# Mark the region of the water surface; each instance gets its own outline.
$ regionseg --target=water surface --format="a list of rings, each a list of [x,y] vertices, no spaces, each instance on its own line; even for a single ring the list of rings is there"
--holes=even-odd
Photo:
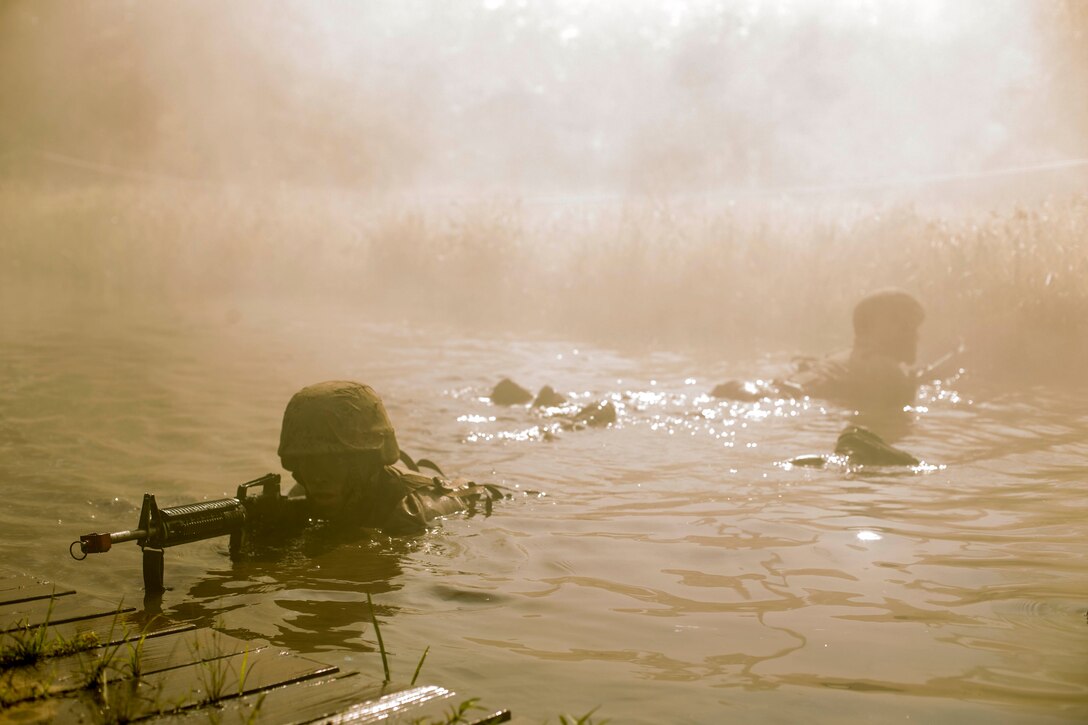
[[[1078,722],[1088,718],[1088,468],[1088,392],[1081,390],[995,390],[967,376],[925,388],[919,406],[900,420],[874,422],[928,465],[920,470],[814,470],[781,465],[793,455],[829,451],[849,416],[819,403],[729,404],[704,395],[716,382],[785,365],[785,357],[733,363],[674,353],[628,354],[555,339],[490,338],[367,321],[359,311],[250,305],[192,310],[35,309],[4,317],[0,343],[0,480],[7,503],[0,512],[0,555],[7,566],[53,578],[87,593],[141,602],[139,550],[131,543],[81,563],[68,558],[68,543],[84,532],[133,528],[144,491],[166,506],[231,494],[237,483],[280,468],[275,452],[282,409],[295,389],[325,379],[357,379],[382,393],[404,450],[438,461],[448,473],[519,490],[490,517],[451,518],[421,537],[346,537],[316,529],[269,558],[231,563],[224,538],[167,550],[165,612],[382,676],[365,594],[373,595],[396,679],[408,680],[424,648],[431,647],[421,676],[539,722],[601,706],[600,715],[625,723],[784,722]],[[503,375],[534,389],[550,383],[577,404],[609,398],[619,409],[618,423],[606,429],[569,430],[563,412],[493,407],[485,396]]]

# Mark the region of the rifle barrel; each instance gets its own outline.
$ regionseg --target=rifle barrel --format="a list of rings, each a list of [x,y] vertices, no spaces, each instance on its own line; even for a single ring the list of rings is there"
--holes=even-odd
[[[146,538],[148,534],[147,530],[137,529],[111,533],[92,533],[81,535],[78,542],[73,542],[69,552],[75,557],[73,549],[77,544],[84,556],[93,553],[103,553],[109,551],[113,544]]]

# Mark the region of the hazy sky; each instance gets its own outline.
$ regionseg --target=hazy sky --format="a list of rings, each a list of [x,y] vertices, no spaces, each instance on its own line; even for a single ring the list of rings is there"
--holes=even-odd
[[[2,153],[50,152],[115,166],[189,177],[441,189],[464,186],[545,191],[750,189],[960,172],[1068,158],[1087,152],[1083,122],[1061,113],[1063,69],[1047,25],[1061,3],[1020,0],[674,0],[548,0],[309,2],[64,3],[9,0],[0,6],[0,75],[6,107],[0,125]]]

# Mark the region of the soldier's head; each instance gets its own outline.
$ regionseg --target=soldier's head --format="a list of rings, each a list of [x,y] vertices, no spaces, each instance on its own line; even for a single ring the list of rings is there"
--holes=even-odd
[[[855,338],[854,346],[856,350],[887,356],[901,363],[913,364],[917,358],[918,331],[926,315],[919,301],[904,290],[886,289],[871,294],[862,299],[854,308],[853,319]]]
[[[379,396],[370,386],[348,381],[328,381],[303,388],[291,398],[284,413],[278,452],[283,466],[304,489],[319,514],[332,517],[336,515],[356,484],[367,477],[376,469],[397,462],[399,453],[394,430]]]

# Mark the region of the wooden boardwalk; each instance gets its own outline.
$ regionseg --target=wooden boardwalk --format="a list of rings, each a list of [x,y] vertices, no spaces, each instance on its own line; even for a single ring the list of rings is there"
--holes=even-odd
[[[175,622],[24,575],[0,572],[0,723],[116,723],[142,721],[157,723],[266,723],[270,724],[335,723],[445,723],[465,698],[443,687],[373,683],[363,676],[286,651],[235,638],[218,631]],[[455,722],[481,725],[510,721],[510,711],[473,710]]]

